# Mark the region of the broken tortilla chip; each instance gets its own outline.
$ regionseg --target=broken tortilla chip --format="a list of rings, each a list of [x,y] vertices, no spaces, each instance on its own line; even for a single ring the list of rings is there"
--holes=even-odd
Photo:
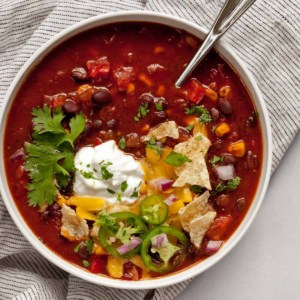
[[[202,216],[196,218],[191,221],[189,234],[190,234],[191,241],[194,245],[196,248],[200,248],[201,244],[206,233],[214,221],[217,212],[211,211]]]
[[[199,196],[194,198],[189,204],[179,210],[178,214],[183,228],[187,231],[191,230],[190,229],[190,224],[192,220],[205,214],[211,211],[214,211],[212,207],[208,202],[208,201],[210,194],[207,190],[206,192]]]
[[[200,133],[193,137],[188,140],[182,143],[177,144],[174,148],[174,152],[180,153],[188,157],[192,162],[187,162],[180,166],[175,168],[175,172],[178,177],[173,186],[176,187],[181,187],[187,184],[194,185],[198,185],[207,189],[211,191],[211,186],[209,178],[209,174],[206,165],[205,156],[211,144],[210,140]]]
[[[150,140],[153,136],[156,140],[160,140],[167,137],[170,137],[174,139],[178,139],[179,138],[179,134],[176,122],[172,121],[168,121],[159,125],[150,131],[147,135],[142,137],[141,139],[143,142],[150,141]]]

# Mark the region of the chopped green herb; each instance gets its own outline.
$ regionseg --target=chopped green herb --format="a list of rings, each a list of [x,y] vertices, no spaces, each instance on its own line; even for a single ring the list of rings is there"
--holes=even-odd
[[[149,148],[155,150],[157,153],[158,154],[160,155],[161,154],[163,150],[162,147],[161,147],[157,145],[153,145],[150,144],[146,145],[146,148]]]
[[[128,187],[128,185],[127,181],[123,181],[121,184],[121,191],[124,192],[125,192]]]
[[[155,145],[156,143],[155,137],[152,136],[149,141],[150,146],[151,145]]]
[[[191,160],[186,156],[180,153],[178,153],[173,151],[163,160],[168,164],[177,167],[182,165],[183,164],[187,162],[191,162]]]
[[[237,176],[237,177],[234,178],[230,180],[225,184],[220,183],[216,186],[215,191],[216,194],[223,192],[225,190],[234,190],[239,186],[241,179],[241,178]]]
[[[117,197],[117,201],[121,202],[122,200],[123,193],[121,192],[119,193],[118,193]]]
[[[97,219],[96,224],[100,225],[100,227],[102,226],[106,226],[107,228],[113,232],[117,232],[120,226],[117,223],[115,218],[108,214],[104,211],[102,211],[99,216],[98,221]]]
[[[155,105],[156,110],[159,111],[163,111],[164,110],[163,106],[161,102],[156,102]]]
[[[91,253],[92,255],[92,251],[94,243],[92,239],[89,239],[85,241],[85,244],[87,249],[90,255]]]
[[[149,108],[149,104],[147,103],[143,103],[145,104],[140,105],[138,109],[137,115],[134,118],[134,120],[138,122],[140,119],[140,118],[144,117],[150,112]]]
[[[199,194],[203,192],[204,190],[201,186],[197,185],[192,185],[189,187],[190,191],[191,191],[195,193],[199,193]]]
[[[104,180],[106,180],[113,177],[113,174],[107,170],[108,166],[113,165],[111,164],[113,163],[109,162],[104,163],[104,161],[101,161],[100,163],[101,169],[101,173],[103,181]]]
[[[214,165],[215,164],[221,160],[222,159],[218,156],[214,155],[209,161],[210,163]]]
[[[116,192],[111,189],[107,188],[107,192],[111,194],[115,194]]]
[[[74,251],[73,249],[74,253],[78,253],[79,249],[80,249],[81,243],[79,243],[74,249]]]
[[[203,136],[202,135],[198,135],[198,136],[194,138],[197,140],[202,140],[203,138]]]
[[[126,141],[124,137],[122,137],[119,141],[119,145],[120,149],[124,150],[126,147]]]
[[[83,260],[82,263],[85,268],[88,268],[90,265],[89,261],[85,260]]]
[[[87,164],[86,167],[89,168],[90,168],[90,164]]]
[[[189,124],[191,125],[186,126],[186,128],[189,132],[190,131],[194,128],[194,124]]]
[[[190,115],[194,114],[198,116],[199,118],[199,123],[203,123],[207,124],[211,122],[212,120],[211,116],[208,111],[204,106],[193,106],[190,108],[185,108],[185,114]]]
[[[253,111],[252,114],[254,117],[259,118],[259,114],[258,111]]]
[[[138,196],[137,186],[136,188],[135,186],[133,193],[129,196],[132,198],[137,198]]]
[[[98,180],[100,179],[95,177],[93,172],[89,171],[79,170],[80,174],[86,179],[91,179]]]
[[[32,110],[33,120],[33,130],[32,143],[25,142],[25,147],[27,154],[25,161],[25,169],[28,173],[31,182],[27,186],[28,191],[29,205],[32,206],[48,204],[51,205],[55,199],[58,190],[66,187],[72,179],[72,174],[75,174],[74,157],[74,142],[83,131],[85,126],[86,120],[83,114],[81,113],[72,118],[69,123],[70,131],[68,132],[62,127],[61,123],[65,116],[60,107],[53,110],[46,105],[42,108],[37,108]]]
[[[216,129],[216,128],[215,124],[213,127],[212,125],[211,132],[214,133]]]

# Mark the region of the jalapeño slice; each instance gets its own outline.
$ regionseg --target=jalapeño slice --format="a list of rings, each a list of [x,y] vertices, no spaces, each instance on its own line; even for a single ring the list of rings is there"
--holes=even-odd
[[[186,256],[189,245],[189,241],[185,234],[177,229],[172,227],[164,226],[160,226],[152,229],[144,238],[141,248],[141,256],[143,260],[145,265],[151,270],[155,272],[162,273],[170,271],[179,266],[184,260]],[[173,252],[168,261],[164,261],[160,256],[158,258],[159,251],[162,253],[169,247],[163,246],[166,248],[156,251],[153,247],[151,239],[160,234],[166,234],[170,240],[175,238],[177,241],[176,246],[168,241],[166,245],[172,248],[176,247],[176,251]]]
[[[112,255],[123,258],[128,258],[133,256],[139,252],[141,245],[136,246],[134,249],[124,254],[120,254],[117,249],[119,247],[123,244],[122,239],[128,235],[128,240],[133,236],[139,237],[147,231],[147,227],[142,218],[132,213],[128,212],[119,212],[110,214],[114,221],[113,224],[102,225],[99,230],[98,236],[100,244],[104,247],[107,252]]]
[[[146,222],[151,224],[154,225],[159,225],[166,221],[168,214],[168,206],[164,201],[162,196],[158,195],[152,195],[145,198],[141,201],[140,208],[140,213],[142,217]]]

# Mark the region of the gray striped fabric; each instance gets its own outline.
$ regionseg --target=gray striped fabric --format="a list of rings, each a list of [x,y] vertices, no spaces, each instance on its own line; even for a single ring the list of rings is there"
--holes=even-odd
[[[250,70],[254,74],[266,100],[272,123],[274,143],[273,171],[277,165],[296,134],[300,126],[300,102],[299,98],[300,82],[300,34],[298,25],[300,12],[299,0],[268,0],[257,0],[257,2],[234,28],[229,31],[225,38],[247,64]],[[121,10],[143,9],[159,11],[183,17],[208,28],[224,1],[214,0],[74,0],[1,0],[0,17],[0,105],[2,105],[7,88],[19,69],[35,50],[57,33],[68,26],[94,15]],[[171,287],[152,291],[122,291],[96,286],[69,275],[49,263],[36,252],[21,235],[13,223],[0,198],[0,299],[101,299],[105,300],[114,299],[174,299],[190,282],[185,282]]]

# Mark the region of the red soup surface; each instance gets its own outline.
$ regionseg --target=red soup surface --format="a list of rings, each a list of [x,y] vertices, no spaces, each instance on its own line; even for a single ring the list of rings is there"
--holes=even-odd
[[[61,257],[91,272],[128,280],[137,280],[160,276],[186,268],[215,253],[239,226],[252,202],[257,188],[262,162],[262,138],[258,115],[246,89],[237,74],[216,52],[212,51],[197,68],[181,89],[176,88],[174,83],[199,47],[200,41],[184,31],[158,24],[132,22],[115,24],[101,27],[82,33],[61,44],[43,59],[24,82],[12,105],[6,125],[4,149],[6,174],[12,196],[29,227],[43,243]],[[63,202],[79,215],[80,209],[69,201],[75,193],[72,188],[73,176],[76,169],[71,170],[66,187],[59,186],[55,173],[52,178],[53,186],[57,191],[54,201],[41,193],[37,203],[35,194],[30,206],[28,194],[34,170],[40,170],[38,166],[29,163],[30,152],[23,144],[36,142],[33,132],[34,125],[32,112],[34,108],[41,108],[45,105],[51,109],[50,116],[54,116],[54,111],[63,114],[62,127],[67,133],[71,130],[69,120],[82,111],[85,119],[85,126],[71,148],[74,154],[85,146],[97,146],[113,139],[121,150],[133,156],[136,161],[144,161],[148,166],[149,175],[139,187],[137,202],[125,210],[140,216],[148,231],[157,226],[170,226],[184,234],[189,244],[182,248],[179,241],[173,241],[173,256],[168,258],[167,264],[179,257],[179,261],[164,270],[160,270],[163,260],[158,254],[160,250],[149,250],[149,256],[156,267],[151,267],[139,249],[134,256],[121,254],[113,255],[107,244],[112,247],[117,239],[111,234],[104,244],[95,235],[61,234]],[[192,163],[189,156],[179,154],[173,149],[175,145],[186,142],[198,133],[210,140],[211,145],[204,157],[209,175],[210,195],[206,210],[215,214],[199,243],[192,240],[192,233],[185,229],[178,215],[179,210],[189,205],[207,189],[199,184],[186,185],[179,188],[169,186],[168,191],[156,185],[159,205],[172,194],[174,203],[168,203],[168,215],[166,220],[160,215],[162,223],[154,224],[146,218],[140,208],[141,202],[149,192],[151,169],[156,169],[155,158],[165,170],[158,169],[161,173],[169,169],[171,184],[178,176],[178,170]],[[180,137],[153,138],[145,142],[141,137],[147,135],[155,127],[168,121],[175,121]],[[172,151],[187,161],[178,166],[167,164],[164,160]],[[84,212],[92,213],[83,221],[91,229],[99,213],[88,209]],[[144,237],[134,232],[128,239],[132,242],[135,237],[139,244],[136,248],[141,247]],[[162,240],[169,248],[174,237],[162,234]],[[111,271],[112,265],[119,269],[119,273]],[[124,225],[124,221],[117,223],[117,230]],[[58,161],[58,165],[63,165],[63,159]],[[153,245],[159,249],[163,245]],[[119,242],[115,249],[124,243]],[[32,189],[39,189],[38,184]],[[180,250],[185,252],[182,257]]]

